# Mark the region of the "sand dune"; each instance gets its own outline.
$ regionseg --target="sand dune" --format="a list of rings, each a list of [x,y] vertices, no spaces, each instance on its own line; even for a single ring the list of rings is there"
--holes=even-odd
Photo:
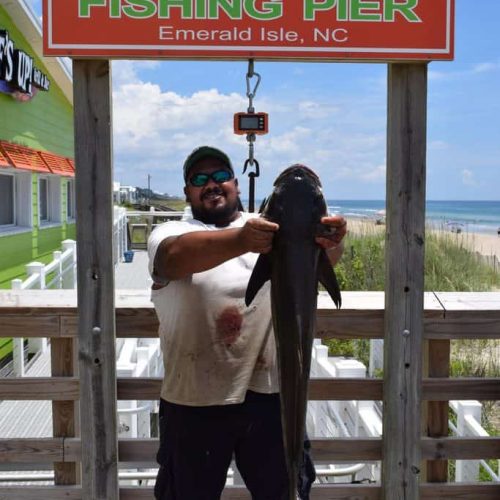
[[[465,232],[458,234],[435,229],[429,229],[436,234],[455,240],[457,244],[462,245],[485,256],[490,256],[495,255],[500,261],[500,236],[480,233]],[[348,230],[353,233],[358,234],[373,234],[385,231],[385,226],[381,225],[376,225],[374,221],[370,220],[357,219],[353,218],[348,218]]]

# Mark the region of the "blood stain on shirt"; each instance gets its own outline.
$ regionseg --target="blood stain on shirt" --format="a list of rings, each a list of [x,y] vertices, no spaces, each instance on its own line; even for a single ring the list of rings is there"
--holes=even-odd
[[[261,352],[258,357],[256,361],[256,365],[255,366],[256,370],[260,370],[260,371],[269,369],[269,365],[268,362],[263,354]]]
[[[240,337],[243,318],[237,307],[234,306],[224,309],[216,319],[216,326],[218,339],[228,347],[235,343],[238,338]]]

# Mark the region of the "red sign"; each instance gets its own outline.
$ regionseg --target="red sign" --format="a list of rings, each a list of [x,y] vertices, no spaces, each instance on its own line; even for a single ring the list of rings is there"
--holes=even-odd
[[[398,60],[452,60],[454,51],[454,0],[44,0],[44,55],[140,58],[215,59],[244,59],[363,60],[391,61]]]

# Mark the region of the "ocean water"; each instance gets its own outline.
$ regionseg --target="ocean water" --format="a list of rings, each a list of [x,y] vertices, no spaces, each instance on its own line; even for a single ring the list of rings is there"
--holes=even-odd
[[[450,230],[453,225],[461,228],[463,232],[471,232],[491,234],[496,234],[500,227],[500,201],[433,201],[429,200],[426,204],[426,222],[436,227]],[[385,200],[327,200],[330,212],[337,213],[350,217],[376,220],[385,208]]]

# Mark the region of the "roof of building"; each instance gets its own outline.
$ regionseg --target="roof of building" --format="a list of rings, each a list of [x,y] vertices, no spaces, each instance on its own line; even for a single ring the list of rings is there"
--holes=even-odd
[[[25,0],[0,0],[0,6],[4,8],[23,34],[36,54],[43,62],[53,79],[61,89],[63,93],[70,103],[73,104],[73,99],[72,76],[69,68],[62,58],[46,57],[43,54],[43,35],[41,22],[32,8]]]

